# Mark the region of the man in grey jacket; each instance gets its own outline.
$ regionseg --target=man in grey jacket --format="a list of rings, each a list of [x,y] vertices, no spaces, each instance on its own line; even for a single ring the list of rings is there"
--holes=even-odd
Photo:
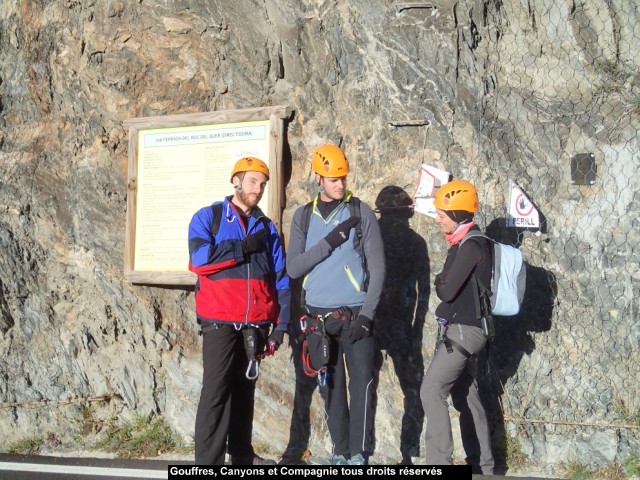
[[[304,207],[300,207],[294,214],[287,253],[287,271],[291,278],[304,277],[303,287],[307,312],[312,316],[323,317],[339,311],[334,317],[343,319],[336,329],[327,332],[330,340],[330,358],[327,367],[327,379],[320,384],[320,391],[323,396],[328,427],[334,445],[332,457],[322,463],[359,465],[366,464],[374,446],[375,377],[375,343],[372,333],[375,323],[375,311],[381,294],[385,272],[383,244],[378,222],[372,209],[354,197],[346,188],[349,164],[342,150],[335,145],[322,145],[313,152],[312,167],[320,192],[314,200],[307,231],[304,226]],[[352,216],[351,202],[360,202],[360,217]],[[349,404],[347,398],[347,380],[345,359],[349,378]]]

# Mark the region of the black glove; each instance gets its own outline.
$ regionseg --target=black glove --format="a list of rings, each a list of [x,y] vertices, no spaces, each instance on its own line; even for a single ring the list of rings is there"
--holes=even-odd
[[[349,330],[349,335],[351,343],[355,343],[357,341],[367,337],[371,336],[373,327],[373,320],[363,315],[359,315],[356,320],[351,322]]]
[[[271,333],[268,338],[268,343],[274,343],[276,344],[276,348],[280,346],[283,343],[285,331],[283,330],[276,330],[274,329]]]
[[[274,329],[269,336],[267,342],[267,354],[272,355],[274,354],[282,343],[284,338],[285,331],[281,330],[276,330]]]
[[[328,243],[333,250],[347,241],[349,237],[349,232],[351,228],[352,228],[360,222],[360,217],[351,217],[341,223],[333,229],[330,233],[326,235],[325,239]]]
[[[242,242],[242,250],[245,255],[247,255],[258,252],[264,250],[265,246],[265,242],[263,240],[266,236],[266,231],[263,229],[254,234],[247,236]]]

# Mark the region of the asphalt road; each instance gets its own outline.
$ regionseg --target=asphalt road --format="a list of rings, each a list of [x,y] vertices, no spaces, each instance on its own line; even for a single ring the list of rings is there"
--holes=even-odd
[[[112,480],[135,479],[151,480],[168,478],[168,464],[185,464],[187,462],[151,460],[125,460],[94,458],[77,458],[42,456],[8,455],[0,455],[0,479],[23,480]]]
[[[112,480],[133,479],[152,480],[169,478],[168,465],[192,466],[192,462],[173,460],[126,460],[95,458],[80,458],[41,456],[9,455],[0,455],[0,480]],[[507,480],[548,480],[538,477],[513,476],[498,476]],[[487,480],[495,477],[479,475],[472,475],[473,480]],[[241,478],[241,475],[224,475],[233,478]],[[203,478],[201,475],[193,478]],[[342,478],[347,475],[338,475]],[[185,476],[180,478],[189,478]]]

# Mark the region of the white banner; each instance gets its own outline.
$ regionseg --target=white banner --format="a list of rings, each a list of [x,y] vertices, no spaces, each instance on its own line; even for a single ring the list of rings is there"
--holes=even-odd
[[[435,190],[449,181],[450,173],[440,169],[424,164],[420,167],[420,176],[417,189],[414,194],[415,202],[415,211],[429,216],[435,219],[436,215],[436,210],[433,203],[434,201]]]
[[[509,192],[509,202],[506,227],[532,228],[539,228],[540,226],[538,211],[519,186],[510,178],[509,183],[510,194]]]

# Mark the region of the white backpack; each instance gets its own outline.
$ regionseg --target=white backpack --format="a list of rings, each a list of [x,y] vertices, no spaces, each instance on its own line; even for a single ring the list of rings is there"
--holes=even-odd
[[[490,298],[490,312],[485,312],[500,316],[512,316],[518,314],[523,300],[526,284],[526,267],[521,252],[515,247],[495,241],[479,231],[471,230],[465,235],[460,244],[472,237],[482,237],[490,240],[493,247],[493,259],[491,285],[487,288],[477,279],[481,295],[486,292]]]

